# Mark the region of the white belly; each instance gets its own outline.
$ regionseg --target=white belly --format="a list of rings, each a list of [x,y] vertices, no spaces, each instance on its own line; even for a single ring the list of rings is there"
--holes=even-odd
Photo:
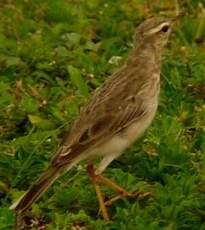
[[[156,104],[152,104],[152,107],[148,114],[139,120],[133,123],[125,129],[120,133],[114,136],[108,141],[99,147],[97,151],[101,154],[100,155],[114,154],[119,155],[130,145],[141,135],[150,124],[152,121],[156,112],[157,108],[157,102]]]

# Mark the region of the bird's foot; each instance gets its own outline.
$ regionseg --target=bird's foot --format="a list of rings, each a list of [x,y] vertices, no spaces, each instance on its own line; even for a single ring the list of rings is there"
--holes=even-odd
[[[127,192],[125,189],[118,185],[114,182],[106,177],[105,177],[101,175],[96,175],[95,172],[94,168],[92,164],[91,164],[87,166],[87,170],[90,177],[93,185],[95,189],[99,204],[100,208],[99,211],[101,212],[104,219],[104,220],[108,221],[110,220],[108,212],[107,207],[111,205],[118,200],[124,198],[124,197],[133,198],[140,200],[144,199],[146,197],[151,196],[153,195],[149,192]],[[100,185],[98,184],[103,184],[109,187],[119,194],[115,196],[106,201],[104,199],[103,193],[101,192]]]
[[[112,197],[106,201],[105,200],[105,205],[108,206],[110,206],[115,202],[126,197],[131,198],[135,198],[139,200],[141,200],[145,198],[146,197],[152,196],[151,192],[122,192],[124,193],[119,193],[119,194],[113,197]]]

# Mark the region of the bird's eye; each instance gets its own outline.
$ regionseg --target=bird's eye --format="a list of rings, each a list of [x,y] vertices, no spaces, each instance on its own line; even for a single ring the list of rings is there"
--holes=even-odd
[[[165,33],[169,30],[169,26],[168,25],[164,25],[161,30],[161,31]]]

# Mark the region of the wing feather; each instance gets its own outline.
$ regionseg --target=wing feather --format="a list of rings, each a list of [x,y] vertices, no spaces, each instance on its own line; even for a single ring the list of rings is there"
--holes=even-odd
[[[143,72],[135,76],[133,80],[128,80],[134,73],[139,72],[137,64],[131,68],[125,65],[121,70],[113,75],[107,80],[104,83],[100,89],[96,91],[89,102],[80,113],[78,117],[71,127],[69,131],[60,146],[52,161],[52,164],[59,165],[66,164],[74,159],[83,153],[84,154],[109,139],[114,135],[128,126],[133,122],[140,120],[143,115],[147,112],[142,91],[144,91],[146,81],[143,80],[144,76]],[[129,75],[125,76],[125,71]]]
[[[138,101],[138,102],[130,105],[129,102],[127,105],[127,100],[121,101],[121,105],[117,107],[115,105],[116,110],[113,110],[111,114],[107,114],[103,113],[97,116],[99,119],[94,119],[87,124],[82,125],[81,132],[75,130],[80,134],[76,140],[76,141],[68,145],[68,141],[65,139],[52,161],[52,165],[53,164],[60,166],[66,164],[71,161],[77,156],[102,143],[110,139],[114,135],[122,130],[137,120],[140,120],[142,116],[146,113],[146,109],[143,105],[141,98],[134,99]],[[87,115],[91,119],[93,115]],[[75,127],[78,127],[78,124],[76,122]],[[74,132],[75,128],[71,131]],[[86,117],[83,118],[86,120]]]

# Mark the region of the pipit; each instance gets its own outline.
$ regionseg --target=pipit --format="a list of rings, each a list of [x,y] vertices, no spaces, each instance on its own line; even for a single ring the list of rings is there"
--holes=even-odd
[[[175,18],[167,19],[159,17],[153,17],[145,21],[138,27],[134,36],[133,49],[128,59],[121,69],[109,77],[102,85],[99,89],[97,89],[84,108],[83,108],[65,136],[56,153],[50,162],[49,166],[39,178],[23,196],[10,207],[17,213],[22,213],[29,209],[31,206],[56,179],[82,160],[88,160],[88,172],[95,187],[102,214],[105,220],[109,220],[109,216],[106,207],[99,185],[99,183],[104,183],[119,192],[119,196],[113,199],[110,203],[122,196],[133,196],[138,195],[127,192],[122,188],[107,178],[101,175],[105,168],[139,137],[150,124],[153,119],[157,109],[160,89],[160,68],[162,51],[168,39],[172,26],[175,22]],[[91,161],[96,158],[103,158],[95,171],[92,165]]]

